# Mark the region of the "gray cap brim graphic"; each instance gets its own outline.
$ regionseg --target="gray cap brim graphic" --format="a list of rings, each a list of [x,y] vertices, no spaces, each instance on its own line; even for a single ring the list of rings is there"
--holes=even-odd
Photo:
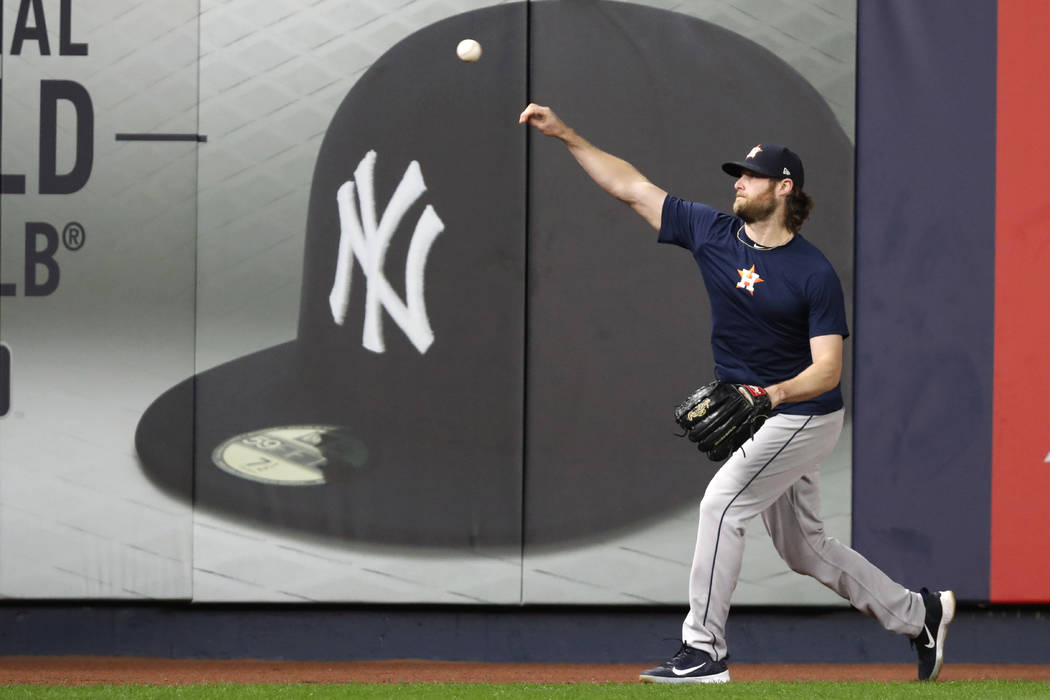
[[[550,104],[598,145],[633,161],[655,181],[681,196],[729,205],[730,191],[709,167],[768,133],[790,143],[805,155],[828,243],[811,236],[843,272],[849,257],[851,146],[820,97],[802,78],[767,51],[731,32],[675,13],[613,1],[497,5],[440,21],[408,37],[382,56],[352,88],[331,121],[315,166],[308,213],[298,338],[200,373],[167,391],[145,411],[135,439],[144,471],[155,483],[201,507],[268,526],[352,541],[431,546],[545,545],[603,536],[697,501],[712,472],[700,455],[672,437],[671,409],[684,393],[710,378],[709,316],[698,274],[688,255],[659,245],[642,220],[598,190],[560,146],[517,124],[517,115],[529,100]],[[454,47],[468,36],[486,47],[480,62],[460,63]],[[413,198],[398,188],[418,174],[426,189]],[[270,464],[289,468],[268,476]],[[789,135],[777,132],[794,117]]]

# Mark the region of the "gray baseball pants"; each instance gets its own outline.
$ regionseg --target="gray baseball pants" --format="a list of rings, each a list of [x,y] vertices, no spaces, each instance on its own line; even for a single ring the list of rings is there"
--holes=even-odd
[[[926,611],[921,595],[904,588],[855,551],[824,533],[819,501],[819,465],[832,451],[843,426],[844,409],[820,416],[775,415],[721,467],[711,481],[701,502],[698,532],[689,585],[690,610],[683,624],[683,642],[708,652],[716,660],[726,657],[725,625],[742,563],[745,527],[754,516],[761,514],[776,550],[792,570],[814,577],[891,631],[914,636],[921,631]]]

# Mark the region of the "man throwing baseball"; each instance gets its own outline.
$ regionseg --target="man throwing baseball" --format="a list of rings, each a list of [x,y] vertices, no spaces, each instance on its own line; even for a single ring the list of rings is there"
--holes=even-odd
[[[645,682],[729,682],[725,626],[742,561],[745,526],[760,514],[778,553],[794,571],[811,575],[891,631],[910,636],[918,652],[918,679],[935,680],[943,666],[945,635],[956,610],[953,592],[913,592],[896,583],[858,553],[824,534],[819,508],[819,465],[832,451],[843,426],[844,410],[840,387],[843,345],[848,332],[840,280],[825,256],[799,233],[813,205],[805,191],[802,159],[786,147],[770,143],[756,144],[742,160],[724,163],[721,169],[735,178],[732,214],[674,197],[646,179],[634,166],[588,143],[547,107],[529,104],[518,120],[562,141],[588,175],[608,193],[627,204],[659,232],[658,240],[688,249],[698,265],[712,306],[712,346],[718,381],[694,393],[674,414],[693,440],[714,460],[728,459],[712,478],[701,501],[697,540],[689,581],[689,610],[682,627],[682,647],[669,661],[640,675]],[[720,408],[726,396],[745,407]],[[724,421],[712,428],[703,421]]]

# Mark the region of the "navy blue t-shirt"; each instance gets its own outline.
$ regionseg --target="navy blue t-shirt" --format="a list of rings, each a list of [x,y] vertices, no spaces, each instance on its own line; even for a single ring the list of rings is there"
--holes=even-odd
[[[754,249],[740,240],[748,241],[741,219],[702,204],[684,201],[669,195],[664,200],[659,242],[676,244],[691,251],[700,268],[712,307],[712,343],[716,377],[723,381],[767,386],[792,378],[811,364],[810,337],[835,334],[849,337],[841,283],[830,262],[816,247],[797,233],[788,244],[766,250]],[[840,386],[819,396],[802,402],[780,404],[774,413],[821,415],[843,408]]]

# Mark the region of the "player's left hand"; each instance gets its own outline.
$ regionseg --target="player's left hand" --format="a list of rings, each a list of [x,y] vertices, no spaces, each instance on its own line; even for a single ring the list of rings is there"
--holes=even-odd
[[[727,458],[756,433],[764,423],[772,408],[770,398],[763,388],[757,386],[715,381],[701,387],[688,396],[674,411],[675,420],[690,440],[713,461],[721,461]]]

